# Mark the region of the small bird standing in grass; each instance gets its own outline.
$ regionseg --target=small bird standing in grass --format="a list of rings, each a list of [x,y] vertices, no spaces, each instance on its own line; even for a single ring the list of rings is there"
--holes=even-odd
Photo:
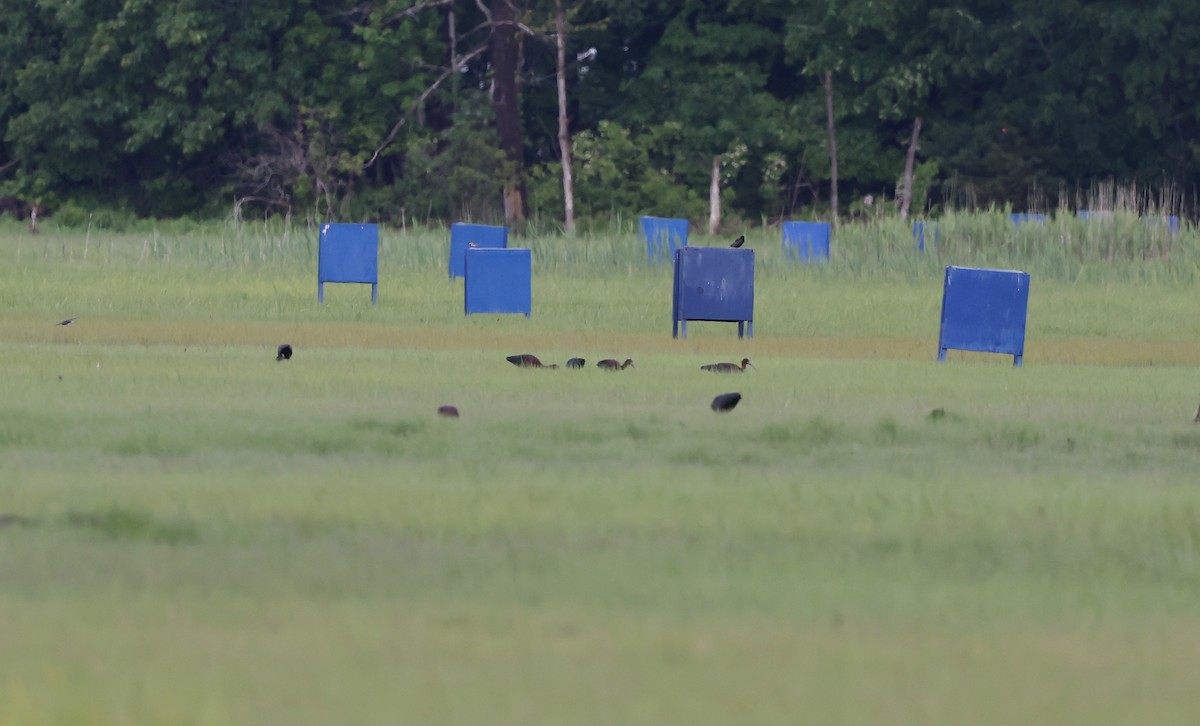
[[[70,317],[72,318],[65,319],[55,324],[58,326],[67,326],[72,324],[78,317]]]
[[[725,362],[705,365],[701,366],[701,370],[722,373],[740,373],[745,371],[746,367],[755,368],[748,358],[743,358],[740,365],[738,364]]]
[[[617,370],[623,370],[629,367],[634,367],[632,359],[626,359],[623,363],[619,363],[614,359],[606,359],[598,362],[597,366],[604,370],[616,371]]]
[[[586,362],[584,358],[575,357],[568,360],[565,366],[570,369],[579,369],[583,368]]]
[[[437,410],[437,412],[440,416],[450,418],[459,418],[459,412],[456,406],[452,405],[442,405]]]
[[[284,343],[277,347],[277,352],[276,361],[290,360],[293,353],[292,345]]]

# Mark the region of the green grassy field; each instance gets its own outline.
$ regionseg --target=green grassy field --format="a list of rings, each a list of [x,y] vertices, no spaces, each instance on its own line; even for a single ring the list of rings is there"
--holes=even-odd
[[[762,232],[755,340],[738,341],[730,325],[692,324],[687,342],[670,339],[670,272],[644,268],[633,235],[526,239],[535,249],[534,317],[462,316],[460,284],[445,280],[444,237],[435,231],[384,236],[378,309],[363,286],[332,286],[318,306],[308,233],[249,227],[230,231],[22,234],[16,225],[0,229],[0,518],[0,630],[0,724],[659,723],[1191,724],[1200,705],[1200,426],[1190,422],[1200,401],[1200,300],[1194,292],[1195,241],[1189,232],[1159,271],[1086,259],[1068,270],[1058,254],[1013,261],[990,247],[983,256],[1034,270],[1025,367],[996,356],[953,353],[947,366],[934,364],[942,266],[950,261],[903,256],[890,271],[853,234],[827,269],[788,268]],[[503,356],[526,351],[550,361],[633,357],[635,370],[518,371]],[[739,377],[701,373],[698,365],[748,356],[759,368]],[[712,395],[735,389],[746,398],[730,415],[709,412]],[[292,361],[275,363],[274,346],[287,340],[297,348]],[[462,419],[437,418],[441,403],[457,404]]]

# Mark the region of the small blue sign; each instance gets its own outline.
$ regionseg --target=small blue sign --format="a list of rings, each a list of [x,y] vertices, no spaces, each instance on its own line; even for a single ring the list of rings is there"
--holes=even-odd
[[[812,261],[819,262],[828,262],[830,255],[830,242],[831,228],[829,223],[793,221],[783,223],[782,228],[784,249],[789,259],[793,259],[802,264]]]
[[[325,282],[370,284],[372,291],[372,305],[377,304],[378,280],[378,226],[373,224],[326,223],[320,227],[318,261],[318,301],[323,303]]]
[[[531,251],[527,249],[500,249],[479,247],[468,249],[464,256],[464,311],[466,315],[486,313],[531,315]]]
[[[984,269],[948,266],[945,272],[939,341],[938,361],[944,363],[948,349],[1009,354],[1014,356],[1014,366],[1021,366],[1023,358],[1030,279],[1028,272]]]
[[[467,250],[479,248],[506,248],[508,239],[508,227],[463,223],[452,224],[449,264],[449,276],[451,280],[465,275],[465,264],[464,257]]]
[[[649,264],[657,264],[665,260],[674,259],[674,252],[688,244],[688,219],[664,218],[649,216],[642,216],[640,221],[647,248],[647,256]]]
[[[753,337],[755,262],[755,250],[688,246],[675,251],[673,299],[673,337],[678,337],[682,325],[682,338],[687,338],[687,320],[738,322],[738,337]]]
[[[933,246],[937,247],[940,240],[940,233],[939,226],[935,223],[929,223],[922,221],[915,221],[913,225],[912,231],[916,244],[917,251],[922,254],[925,250],[926,244],[926,229],[932,227]]]
[[[1047,215],[1039,213],[1014,213],[1009,215],[1011,221],[1015,226],[1019,227],[1025,224],[1040,224],[1047,221]]]

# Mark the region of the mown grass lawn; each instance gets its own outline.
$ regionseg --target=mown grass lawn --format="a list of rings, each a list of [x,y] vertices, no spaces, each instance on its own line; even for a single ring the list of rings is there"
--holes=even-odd
[[[462,317],[460,290],[429,265],[394,268],[374,310],[364,288],[338,287],[317,307],[314,280],[302,264],[197,266],[137,256],[141,240],[120,240],[113,261],[67,254],[0,252],[0,477],[0,606],[0,724],[655,723],[1191,723],[1200,701],[1194,686],[1200,673],[1200,426],[1194,424],[1200,344],[1194,292],[1168,283],[1034,281],[1026,365],[953,352],[947,366],[933,363],[940,292],[936,274],[907,280],[769,269],[760,277],[758,339],[738,342],[729,326],[693,325],[688,342],[669,339],[669,275],[637,268],[582,275],[565,269],[536,278],[533,318]],[[637,368],[621,372],[516,370],[503,356],[522,351],[562,364],[568,356],[634,358]],[[747,355],[759,368],[742,376],[707,375],[698,366]],[[708,411],[711,396],[737,389],[745,400],[726,416]],[[297,348],[292,361],[275,363],[274,346],[287,340]],[[438,419],[439,404],[456,403],[463,418]]]

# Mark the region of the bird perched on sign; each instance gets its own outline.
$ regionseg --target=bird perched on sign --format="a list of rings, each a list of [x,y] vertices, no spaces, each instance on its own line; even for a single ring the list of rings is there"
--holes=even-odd
[[[724,373],[740,373],[745,371],[746,367],[755,368],[748,358],[743,358],[740,365],[738,364],[725,362],[705,365],[701,366],[701,369],[706,371]]]
[[[278,345],[276,361],[290,360],[293,353],[292,345],[284,343],[279,346]]]
[[[719,413],[730,411],[737,406],[742,397],[740,393],[733,392],[719,395],[714,398],[711,404],[712,410]]]
[[[745,241],[744,235],[737,238],[730,246],[732,248],[738,248],[742,247]]]

